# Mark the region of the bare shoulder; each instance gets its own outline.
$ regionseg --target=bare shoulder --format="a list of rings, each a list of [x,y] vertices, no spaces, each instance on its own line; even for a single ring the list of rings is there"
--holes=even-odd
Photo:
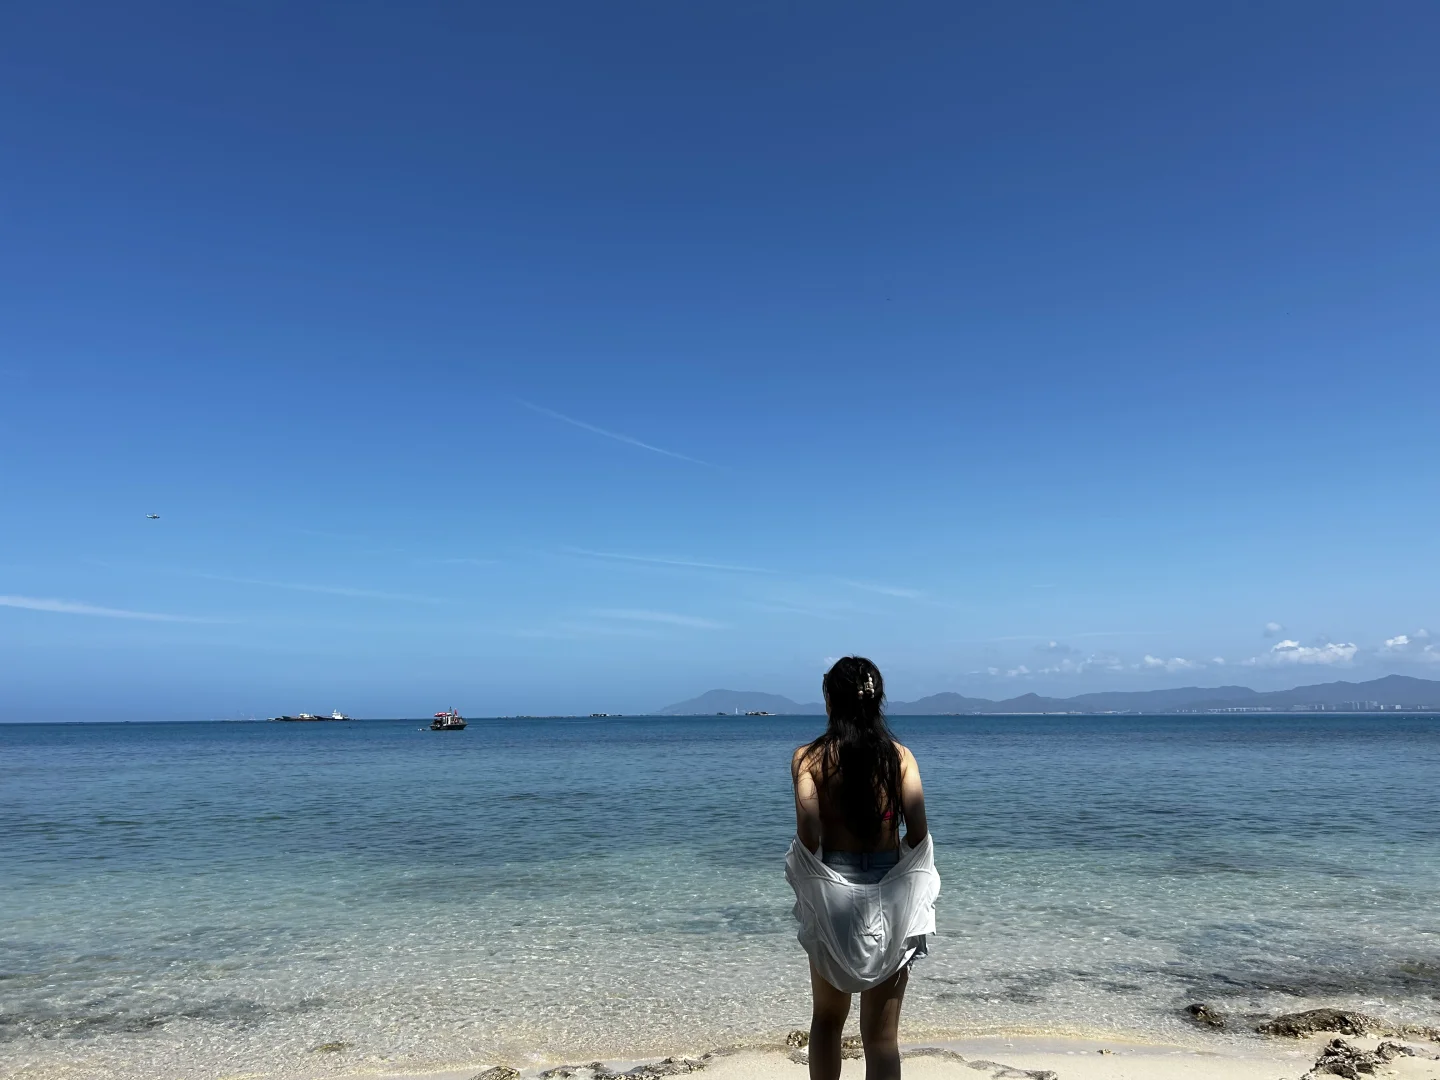
[[[792,776],[797,778],[803,773],[808,773],[812,768],[814,756],[813,747],[808,743],[797,748],[792,755],[791,768]]]
[[[913,769],[918,769],[918,764],[912,752],[905,746],[897,741],[894,744],[899,755],[902,771],[907,771]]]

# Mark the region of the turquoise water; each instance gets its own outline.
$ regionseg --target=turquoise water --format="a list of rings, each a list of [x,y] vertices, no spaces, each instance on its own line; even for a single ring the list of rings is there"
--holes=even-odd
[[[428,733],[415,720],[317,724],[0,725],[0,1074],[198,1078],[338,1069],[635,1056],[770,1039],[808,1023],[807,970],[795,939],[781,863],[793,828],[788,751],[820,730],[818,719],[653,719],[474,721],[464,733]],[[917,969],[906,1004],[906,1038],[991,1031],[1113,1031],[1187,1040],[1176,1009],[1201,998],[1241,1014],[1340,1002],[1432,1024],[1440,1011],[1440,717],[1288,715],[1260,717],[895,718],[894,727],[920,758],[944,886],[930,959]],[[338,1040],[346,1051],[319,1056],[311,1048]]]

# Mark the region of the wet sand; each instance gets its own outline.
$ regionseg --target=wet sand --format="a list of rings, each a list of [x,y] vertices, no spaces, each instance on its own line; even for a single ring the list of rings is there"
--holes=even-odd
[[[1221,1044],[1212,1049],[1111,1039],[1041,1038],[982,1038],[906,1047],[902,1071],[907,1080],[1209,1080],[1297,1080],[1310,1070],[1322,1048],[1334,1035],[1295,1040],[1269,1039]],[[803,1054],[777,1049],[722,1052],[710,1056],[700,1074],[706,1080],[808,1080]],[[1424,1041],[1401,1040],[1416,1050],[1416,1056],[1398,1058],[1373,1075],[1401,1080],[1440,1080],[1440,1045]],[[379,1080],[474,1080],[492,1066],[480,1065],[467,1068],[423,1073],[389,1073],[382,1070],[315,1074],[329,1078],[341,1076]],[[864,1080],[864,1060],[851,1057],[843,1062],[842,1080]],[[532,1080],[555,1065],[520,1069],[522,1080]],[[608,1069],[621,1072],[643,1063],[635,1061],[605,1062]],[[1345,1041],[1371,1051],[1380,1040],[1355,1037]],[[583,1068],[576,1071],[574,1080],[588,1080],[591,1071]]]

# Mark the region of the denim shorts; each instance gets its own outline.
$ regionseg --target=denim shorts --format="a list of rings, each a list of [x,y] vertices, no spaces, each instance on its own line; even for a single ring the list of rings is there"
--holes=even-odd
[[[823,850],[821,861],[853,884],[877,884],[900,860],[899,852],[895,850],[871,853]]]

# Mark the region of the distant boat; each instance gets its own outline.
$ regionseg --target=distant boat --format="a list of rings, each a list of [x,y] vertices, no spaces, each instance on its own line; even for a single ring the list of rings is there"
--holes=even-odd
[[[429,729],[433,731],[454,730],[463,730],[466,726],[466,722],[453,707],[445,712],[437,712]]]
[[[146,515],[147,519],[152,520],[159,520],[159,515],[154,513],[150,513]]]
[[[270,718],[271,722],[320,722],[347,721],[351,718],[335,709],[329,717],[316,715],[303,712],[297,715],[283,715]]]
[[[332,713],[329,719],[332,721],[348,721],[353,719],[338,710],[332,710]]]

